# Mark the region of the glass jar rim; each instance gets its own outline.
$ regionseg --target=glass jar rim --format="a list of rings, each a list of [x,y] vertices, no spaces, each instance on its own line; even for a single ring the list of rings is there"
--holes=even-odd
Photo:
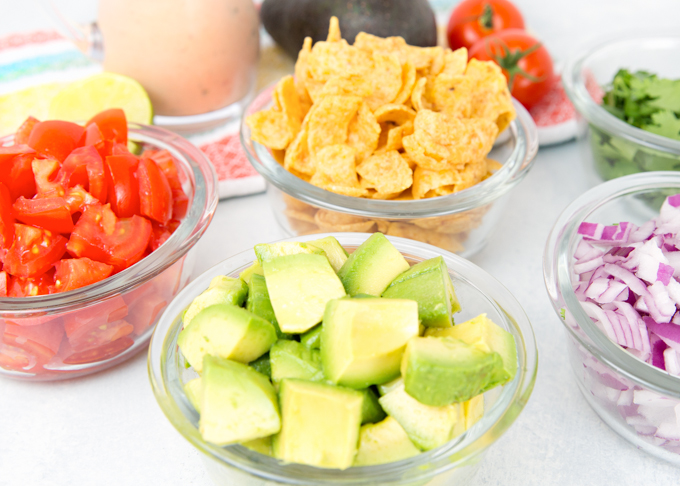
[[[179,432],[199,450],[212,459],[260,478],[287,483],[292,481],[310,486],[324,484],[374,484],[378,480],[383,484],[398,484],[409,469],[418,468],[418,475],[408,479],[414,481],[429,478],[465,463],[481,453],[510,427],[527,402],[532,392],[537,370],[537,349],[532,326],[520,304],[501,283],[471,262],[449,252],[424,243],[397,237],[387,236],[403,255],[425,259],[442,256],[451,272],[476,288],[492,301],[501,315],[507,316],[506,324],[513,327],[521,341],[517,343],[520,365],[515,379],[503,388],[494,404],[473,428],[475,434],[466,434],[459,440],[411,458],[382,465],[347,469],[343,471],[322,469],[301,465],[282,465],[275,459],[252,452],[241,446],[220,447],[205,443],[196,429],[179,407],[175,395],[183,396],[183,390],[174,383],[168,383],[168,352],[176,349],[177,334],[181,328],[180,312],[181,302],[188,296],[197,294],[204,290],[213,274],[232,274],[252,263],[256,257],[252,249],[232,256],[205,272],[185,288],[164,311],[154,332],[149,348],[148,370],[154,394],[165,415]],[[331,236],[337,238],[343,246],[357,247],[371,234],[361,233],[325,233],[284,239],[279,241],[303,241]]]
[[[315,186],[299,178],[286,170],[276,161],[267,148],[251,139],[250,130],[245,121],[248,115],[265,108],[271,103],[271,96],[275,85],[273,84],[259,93],[242,115],[240,134],[241,142],[248,159],[253,166],[268,182],[287,194],[301,201],[323,209],[347,213],[357,216],[371,218],[406,219],[444,216],[462,212],[489,204],[502,196],[523,179],[532,165],[538,149],[538,133],[535,123],[526,109],[513,98],[513,102],[517,115],[506,131],[514,142],[514,148],[501,169],[487,179],[457,193],[426,199],[403,201],[368,199],[337,194]]]
[[[14,318],[59,314],[75,310],[120,293],[121,289],[127,290],[138,286],[161,273],[188,252],[203,234],[209,225],[217,205],[218,199],[215,169],[202,151],[182,137],[162,128],[129,122],[129,141],[147,143],[159,149],[166,149],[184,165],[193,188],[193,198],[185,216],[173,234],[156,250],[128,268],[99,282],[70,291],[45,295],[18,298],[0,297],[0,318]],[[13,135],[0,137],[0,147],[12,141]]]
[[[568,97],[580,114],[591,124],[617,136],[652,149],[676,154],[680,154],[680,141],[646,131],[629,124],[613,115],[603,108],[592,97],[588,90],[584,74],[584,67],[592,57],[598,55],[604,50],[629,44],[636,47],[647,46],[651,49],[666,48],[673,47],[680,50],[680,37],[675,33],[642,33],[628,33],[624,36],[609,37],[581,50],[566,61],[562,77],[562,82]]]
[[[623,376],[644,387],[666,395],[680,398],[680,377],[676,377],[637,358],[607,337],[585,312],[573,289],[571,275],[573,260],[572,243],[578,238],[577,229],[596,210],[619,197],[633,194],[642,190],[662,189],[672,187],[680,190],[680,173],[671,171],[637,173],[610,180],[587,191],[567,206],[557,219],[548,237],[543,258],[544,283],[555,311],[560,315],[562,300],[569,313],[584,332],[585,336],[578,333],[562,318],[562,323],[572,336],[596,358]]]

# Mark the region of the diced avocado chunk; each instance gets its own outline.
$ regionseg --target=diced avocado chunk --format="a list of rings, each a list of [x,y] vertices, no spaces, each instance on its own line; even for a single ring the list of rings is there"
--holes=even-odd
[[[293,379],[285,379],[281,382],[279,396],[282,420],[281,432],[273,437],[273,451],[276,458],[288,462],[300,463],[325,468],[346,469],[352,465],[357,448],[362,411],[363,394],[350,389],[325,384]]]
[[[399,377],[389,382],[383,384],[377,385],[378,390],[381,396],[385,395],[394,389],[399,388],[397,387],[403,386],[403,379],[400,375]]]
[[[311,349],[320,349],[320,342],[322,330],[322,325],[317,325],[315,327],[300,335],[300,342],[307,347]]]
[[[341,298],[346,294],[341,281],[335,273],[324,255],[301,253],[281,256],[265,261],[263,265],[266,283],[271,303],[281,330],[286,333],[303,333],[321,322],[327,302],[333,299]]]
[[[323,381],[325,378],[321,366],[320,354],[318,350],[309,348],[296,341],[288,340],[279,340],[270,348],[271,374],[272,381],[277,384],[285,378],[297,378],[312,381]]]
[[[253,264],[244,270],[239,274],[239,278],[243,280],[247,284],[249,284],[251,279],[252,275],[259,275],[263,276],[263,270],[259,262],[256,259]]]
[[[252,368],[266,376],[271,377],[271,371],[270,354],[267,352],[255,360],[249,363]]]
[[[275,329],[271,323],[253,314],[242,308],[227,304],[219,304],[208,307],[200,312],[196,316],[179,334],[177,342],[184,356],[189,363],[197,372],[201,373],[204,355],[211,355],[244,363],[248,363],[256,359],[268,351],[271,346],[277,339]]]
[[[401,370],[406,392],[423,404],[433,406],[442,406],[457,402],[464,402],[481,393],[487,388],[490,381],[503,365],[500,355],[494,352],[486,352],[458,340],[446,337],[416,337],[409,341],[404,352]]]
[[[419,318],[424,326],[431,327],[452,327],[452,321],[451,314],[460,311],[460,305],[455,296],[448,271],[444,259],[441,256],[418,263],[394,279],[382,295],[387,298],[408,298],[418,302]]]
[[[452,337],[474,346],[483,351],[488,352],[492,351],[498,353],[502,359],[503,366],[493,378],[486,389],[511,381],[516,375],[518,366],[517,361],[517,349],[513,335],[494,323],[484,313],[467,321],[456,325],[451,328],[442,330],[428,329],[425,335]]]
[[[290,335],[283,333],[280,329],[273,309],[270,300],[264,276],[256,274],[253,274],[248,285],[248,298],[246,304],[246,309],[256,315],[272,323],[276,331],[278,339],[289,339]]]
[[[348,258],[349,255],[336,238],[331,236],[315,240],[309,241],[306,244],[322,249],[325,253],[333,269],[337,273]]]
[[[333,383],[358,389],[390,381],[399,376],[401,359],[407,342],[418,334],[417,302],[411,300],[374,298],[370,299],[339,299],[328,302],[324,316],[321,343],[321,358],[325,377]]]
[[[262,244],[255,245],[254,250],[257,256],[258,261],[261,265],[266,261],[268,261],[280,256],[298,254],[316,254],[326,256],[324,250],[316,246],[312,246],[301,242],[276,242],[278,243]]]
[[[423,404],[407,393],[402,384],[379,399],[380,403],[384,410],[400,424],[406,432],[411,441],[422,450],[431,450],[444,444],[463,432],[465,420],[461,405],[457,403],[440,407],[434,407]]]
[[[200,405],[202,394],[202,389],[201,378],[200,376],[191,380],[184,384],[184,390],[187,397],[192,406],[200,413]]]
[[[340,269],[338,274],[348,294],[352,296],[361,293],[377,296],[382,294],[390,283],[399,275],[409,269],[409,265],[401,254],[382,233],[374,233],[352,253]]]
[[[359,391],[363,392],[364,400],[362,410],[362,424],[379,422],[384,419],[386,415],[379,403],[377,393],[370,387]]]
[[[273,455],[272,450],[272,435],[267,437],[260,438],[240,443],[241,445],[249,449],[264,455],[271,456]]]
[[[465,430],[467,430],[473,426],[477,422],[481,419],[484,413],[484,395],[480,394],[467,401],[462,404],[463,406],[465,417]]]
[[[378,423],[364,425],[361,427],[358,451],[354,461],[354,466],[367,466],[387,463],[397,461],[418,455],[420,451],[411,441],[401,425],[393,417],[388,417]]]
[[[269,436],[278,432],[282,428],[276,393],[268,378],[248,366],[234,361],[214,357],[207,355],[203,363],[201,413],[199,424],[199,430],[204,440],[220,446]]]
[[[248,291],[248,287],[246,283],[239,278],[233,278],[225,276],[217,276],[212,279],[208,288],[202,293],[194,299],[187,309],[183,317],[183,323],[185,327],[190,324],[194,317],[204,309],[210,306],[218,304],[230,304],[236,306],[241,306],[245,302]]]

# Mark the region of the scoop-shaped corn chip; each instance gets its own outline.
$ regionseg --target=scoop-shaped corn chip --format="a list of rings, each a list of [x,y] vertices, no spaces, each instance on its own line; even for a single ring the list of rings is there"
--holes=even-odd
[[[307,131],[304,127],[298,134],[286,151],[284,159],[284,168],[289,171],[298,174],[304,174],[310,176],[314,175],[315,167],[308,149],[308,140]]]
[[[343,144],[347,141],[349,125],[361,105],[362,99],[357,96],[329,96],[324,98],[316,105],[311,110],[307,121],[308,125],[308,146],[310,154],[314,157],[317,151],[324,147],[332,145]]]
[[[325,231],[354,232],[368,232],[374,226],[375,222],[362,217],[355,216],[343,213],[321,209],[315,214],[315,221],[319,228]]]
[[[328,146],[318,151],[314,159],[316,168],[314,175],[310,182],[320,187],[325,187],[331,185],[335,185],[353,187],[359,187],[355,161],[356,153],[355,149],[345,144],[337,144]]]
[[[436,171],[424,169],[419,166],[413,171],[413,183],[412,192],[414,199],[419,199],[429,197],[435,197],[445,195],[454,192],[455,185],[461,183],[462,179],[458,171],[448,169]]]
[[[376,150],[377,147],[381,129],[374,115],[366,103],[362,103],[358,111],[348,126],[348,132],[347,143],[356,150],[356,161],[360,162]]]
[[[417,77],[416,73],[416,69],[414,65],[411,61],[406,61],[402,66],[402,86],[393,103],[402,104],[410,100],[412,92],[416,82]]]
[[[245,121],[251,130],[251,137],[254,141],[273,149],[286,149],[289,144],[293,139],[294,135],[288,123],[288,119],[284,113],[273,109],[257,112],[249,116]]]
[[[431,244],[448,250],[454,252],[462,251],[464,248],[459,239],[455,236],[424,229],[409,223],[394,222],[389,225],[387,233],[389,235],[408,238]]]
[[[414,120],[416,113],[414,110],[401,104],[384,104],[373,112],[378,123],[388,122],[392,122],[397,125],[401,125],[407,122]]]
[[[400,193],[412,185],[413,181],[413,174],[407,162],[397,150],[391,150],[369,157],[356,167],[356,171],[358,172],[362,179],[361,183],[363,187],[375,189],[379,193],[385,195]]]
[[[499,66],[491,61],[479,61],[475,59],[471,59],[464,74],[474,82],[475,88],[471,94],[471,117],[484,118],[492,121],[498,125],[498,134],[506,128],[516,115],[506,81]]]

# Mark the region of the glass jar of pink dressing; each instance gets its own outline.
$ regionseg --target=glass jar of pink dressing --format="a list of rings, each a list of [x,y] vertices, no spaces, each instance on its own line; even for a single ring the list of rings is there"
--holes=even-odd
[[[140,82],[149,94],[155,113],[166,122],[175,117],[181,121],[201,121],[194,116],[220,112],[225,114],[225,109],[244,100],[253,91],[259,47],[259,16],[253,0],[99,0],[98,21],[85,30],[71,23],[56,10],[51,1],[44,0],[43,4],[61,27],[60,32],[73,40],[79,48],[95,59],[102,60],[104,70],[128,76]]]

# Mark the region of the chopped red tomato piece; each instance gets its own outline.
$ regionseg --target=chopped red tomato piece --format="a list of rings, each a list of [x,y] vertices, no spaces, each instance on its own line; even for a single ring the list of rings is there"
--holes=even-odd
[[[27,154],[35,154],[36,151],[31,147],[27,145],[23,145],[0,146],[0,167],[18,155]]]
[[[99,128],[104,138],[118,143],[127,144],[128,128],[126,117],[124,111],[118,108],[113,108],[99,113],[92,118],[86,123],[86,127],[92,124],[96,124]]]
[[[64,198],[60,197],[51,197],[32,199],[26,199],[21,197],[15,201],[13,206],[15,218],[25,224],[39,227],[57,233],[69,234],[73,229],[74,225],[68,205]]]
[[[42,295],[46,295],[52,293],[54,282],[54,269],[51,269],[46,272],[38,276],[30,278],[8,276],[8,280],[7,297],[28,297]],[[27,318],[22,320],[22,325],[28,325],[39,324],[45,322],[45,318]]]
[[[64,364],[83,364],[93,362],[97,362],[112,358],[120,354],[134,344],[134,341],[129,337],[125,336],[96,348],[74,353],[63,360]]]
[[[118,143],[114,143],[111,150],[112,151],[112,155],[130,155],[131,153],[128,148],[126,144]]]
[[[6,272],[2,271],[0,271],[0,297],[7,297],[8,295],[8,284],[9,278]]]
[[[40,121],[30,115],[22,124],[19,128],[15,134],[14,139],[15,145],[27,144],[31,133],[35,125]]]
[[[86,208],[74,228],[67,246],[69,253],[77,257],[87,257],[93,260],[113,265],[116,272],[120,271],[130,266],[138,261],[143,257],[151,235],[151,224],[146,218],[135,215],[131,218],[124,218],[118,219],[108,206],[92,205]]]
[[[56,318],[46,323],[34,326],[23,326],[7,321],[2,339],[4,346],[0,346],[0,366],[19,371],[34,371],[39,370],[57,353],[64,334],[63,326],[60,319]]]
[[[180,221],[172,219],[166,225],[162,225],[152,220],[152,232],[149,244],[149,250],[153,252],[165,242],[172,235],[179,225]]]
[[[0,183],[0,248],[8,249],[12,245],[14,237],[14,226],[15,222],[9,189],[4,184]]]
[[[84,133],[79,142],[78,146],[94,146],[99,143],[105,140],[103,135],[99,128],[96,124],[90,124],[85,127]]]
[[[109,265],[94,261],[88,258],[74,258],[72,259],[64,259],[54,264],[56,271],[54,279],[54,287],[56,292],[63,292],[83,287],[97,282],[103,280],[111,275],[113,271],[113,267]]]
[[[190,200],[183,190],[179,172],[174,158],[168,150],[160,150],[158,151],[148,151],[142,156],[151,158],[161,170],[166,177],[171,189],[172,194],[173,206],[172,218],[177,219],[183,218],[186,214]]]
[[[7,181],[8,186],[12,200],[13,201],[22,196],[27,198],[31,198],[36,195],[36,185],[32,168],[32,162],[35,158],[34,154],[22,154],[14,157],[6,166],[7,172],[0,174],[0,179]]]
[[[36,158],[32,162],[32,171],[34,176],[38,197],[62,197],[66,193],[60,182],[54,180],[60,166],[59,162],[55,158],[41,159]]]
[[[76,148],[84,132],[84,128],[74,123],[70,122],[54,120],[50,120],[36,123],[32,130],[28,141],[28,145],[41,155],[47,157],[53,157],[61,162]]]
[[[65,160],[60,170],[58,177],[64,188],[72,187],[76,185],[80,185],[101,202],[105,204],[107,193],[107,185],[102,157],[93,146],[85,146],[74,149],[71,153]]]
[[[167,301],[162,296],[155,292],[151,292],[136,300],[130,307],[127,319],[134,327],[134,331],[136,335],[140,335],[155,324],[156,320],[167,305]]]
[[[173,204],[171,188],[165,176],[152,159],[148,158],[142,158],[139,162],[137,173],[137,178],[139,182],[140,208],[141,214],[162,224],[166,224],[172,216]]]
[[[63,256],[66,250],[67,239],[48,230],[21,224],[15,224],[15,236],[14,241],[7,253],[4,263],[4,270],[12,275],[20,277],[34,277],[46,272],[51,266]]]
[[[118,296],[68,315],[64,316],[64,327],[70,344],[74,351],[82,351],[88,349],[95,348],[129,334],[133,331],[133,326],[124,320],[128,313],[128,307],[122,297]]]
[[[122,155],[113,155],[106,157],[106,173],[108,188],[108,200],[111,205],[112,210],[120,217],[130,217],[140,212],[140,202],[139,185],[137,181],[138,158],[131,154],[124,154]]]
[[[82,213],[88,205],[100,204],[100,201],[94,197],[81,186],[77,185],[74,187],[67,189],[64,198],[69,208],[70,214],[78,213]]]

